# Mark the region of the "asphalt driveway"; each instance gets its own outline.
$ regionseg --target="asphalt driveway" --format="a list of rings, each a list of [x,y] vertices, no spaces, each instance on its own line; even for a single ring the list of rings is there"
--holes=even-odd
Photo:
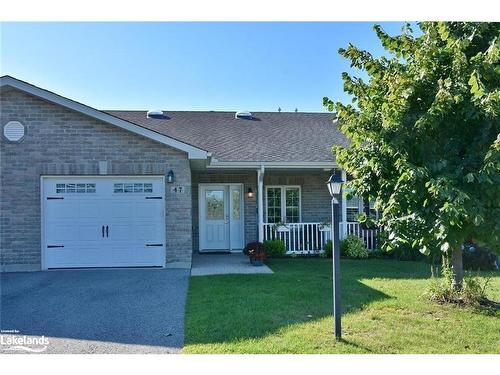
[[[110,269],[108,270],[66,270],[42,272],[12,273],[2,273],[0,288],[1,295],[0,314],[0,326],[3,337],[15,330],[19,336],[45,336],[49,341],[45,353],[176,353],[182,348],[184,337],[184,315],[189,276],[189,270],[169,269]]]

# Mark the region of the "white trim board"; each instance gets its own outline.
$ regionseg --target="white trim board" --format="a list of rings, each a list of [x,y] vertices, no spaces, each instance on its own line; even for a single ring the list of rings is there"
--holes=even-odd
[[[38,97],[50,102],[75,111],[118,127],[161,143],[187,153],[189,159],[205,159],[209,156],[207,151],[201,149],[196,147],[142,127],[133,123],[124,120],[62,96],[9,76],[2,76],[0,79],[0,87],[9,86]]]
[[[334,169],[340,167],[334,162],[273,162],[243,161],[218,161],[212,158],[207,166],[207,169],[223,169],[227,168],[229,169],[233,168],[242,169],[261,169],[262,166],[266,169]]]

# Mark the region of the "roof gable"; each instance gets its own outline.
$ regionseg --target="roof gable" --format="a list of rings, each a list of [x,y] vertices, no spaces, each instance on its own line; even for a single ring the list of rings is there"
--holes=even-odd
[[[252,119],[237,119],[234,112],[196,111],[167,111],[163,119],[147,118],[147,111],[101,111],[10,76],[2,76],[0,80],[0,87],[8,86],[115,126],[156,141],[187,153],[189,159],[207,160],[207,166],[225,168],[253,168],[265,165],[277,168],[328,168],[336,165],[331,148],[333,144],[347,146],[349,141],[338,129],[335,115],[331,113],[322,113],[252,112]]]
[[[52,103],[56,104],[110,124],[164,144],[187,153],[189,159],[206,159],[209,154],[207,151],[176,139],[164,134],[156,132],[154,130],[142,127],[138,124],[132,123],[122,118],[119,118],[108,113],[100,111],[94,108],[64,97],[47,90],[38,87],[23,81],[14,78],[10,76],[2,76],[0,79],[0,87],[9,86],[38,97]]]

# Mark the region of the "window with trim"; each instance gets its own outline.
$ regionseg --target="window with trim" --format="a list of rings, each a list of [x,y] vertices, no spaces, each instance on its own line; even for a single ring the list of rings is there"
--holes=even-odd
[[[365,204],[362,198],[353,195],[350,199],[346,199],[346,222],[357,222],[357,218],[358,214],[365,212]],[[375,202],[371,200],[368,204],[368,212],[369,216],[375,218],[379,218],[379,212],[375,208]]]
[[[347,222],[355,222],[357,221],[357,217],[360,212],[360,203],[361,199],[360,198],[356,196],[352,196],[350,199],[346,199],[346,218]]]
[[[266,222],[271,223],[277,223],[281,222],[292,223],[296,223],[300,222],[301,216],[301,191],[299,186],[266,186]]]
[[[369,204],[369,215],[370,217],[378,219],[379,217],[379,210],[378,212],[375,208],[375,203],[374,201],[370,201]]]
[[[349,199],[345,199],[346,207],[346,222],[357,222],[357,217],[359,213],[367,212],[369,216],[378,219],[381,213],[375,209],[375,201],[368,201],[368,206],[365,210],[365,203],[361,197],[353,196]],[[348,193],[352,191],[351,189],[345,189],[343,193]],[[348,174],[346,176],[347,180],[351,180],[352,176]]]

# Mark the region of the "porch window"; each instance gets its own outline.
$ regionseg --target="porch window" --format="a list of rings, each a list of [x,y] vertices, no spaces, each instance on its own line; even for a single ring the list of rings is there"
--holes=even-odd
[[[357,216],[360,212],[360,206],[361,200],[358,196],[354,196],[349,199],[346,200],[346,218],[347,222],[357,222]]]
[[[370,201],[369,204],[369,215],[370,217],[378,219],[379,217],[379,213],[375,208],[375,203],[374,201]]]
[[[357,222],[357,215],[364,212],[368,212],[369,216],[375,218],[379,219],[379,212],[375,208],[375,202],[371,200],[368,204],[367,211],[365,211],[365,204],[362,198],[354,196],[350,199],[346,199],[346,218],[347,222]]]
[[[267,206],[266,211],[266,222],[271,223],[285,222],[290,223],[296,223],[300,222],[301,212],[301,201],[300,186],[266,186],[266,202]]]

